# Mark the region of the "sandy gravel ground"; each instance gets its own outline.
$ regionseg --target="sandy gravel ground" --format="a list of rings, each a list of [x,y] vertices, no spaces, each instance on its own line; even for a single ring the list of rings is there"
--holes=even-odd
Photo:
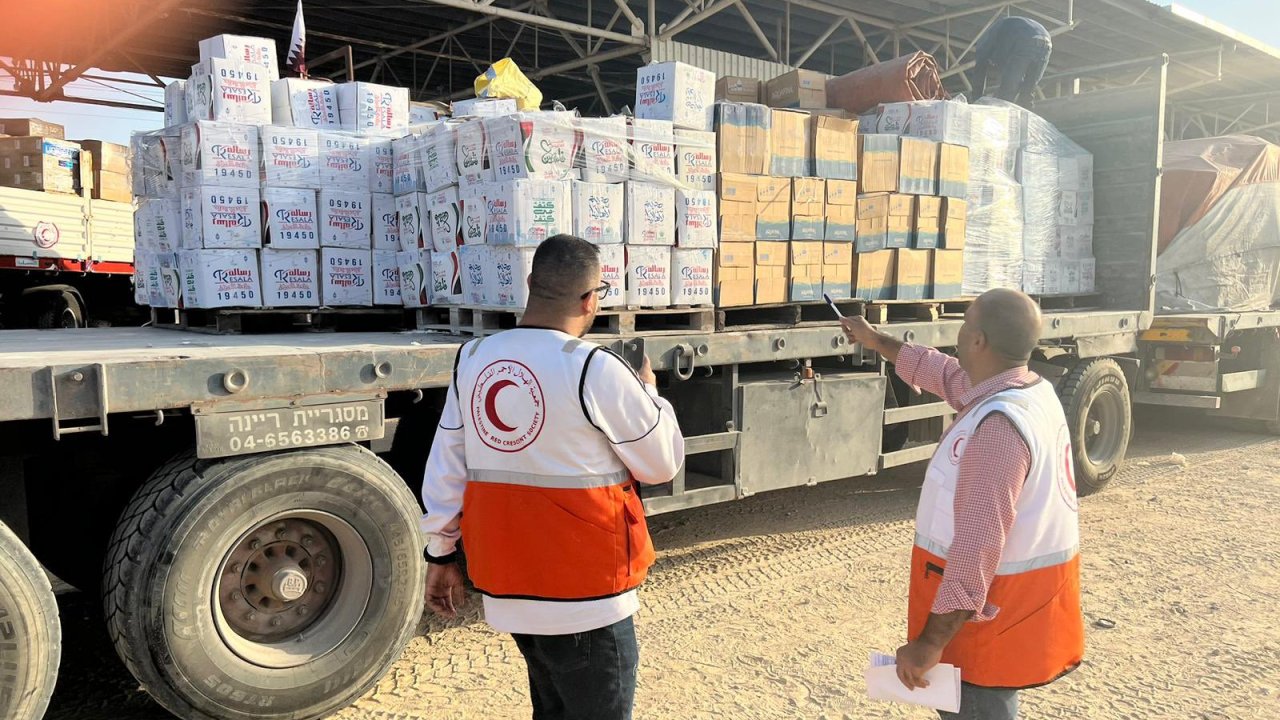
[[[905,632],[905,589],[912,520],[922,467],[912,467],[881,476],[755,496],[742,502],[654,518],[651,525],[661,558],[644,590],[638,624],[642,655],[637,718],[930,718],[928,711],[868,702],[861,674],[871,650],[893,651]],[[1025,694],[1023,718],[1151,719],[1280,719],[1280,439],[1205,426],[1193,420],[1141,417],[1129,469],[1103,493],[1082,503],[1085,610],[1089,630],[1086,666],[1057,684]],[[428,617],[402,659],[368,696],[336,717],[346,720],[506,719],[530,717],[523,667],[514,643],[480,623],[474,599],[467,616],[449,624]],[[63,597],[69,648],[49,718],[167,719],[119,668],[85,598],[75,594]],[[1102,618],[1115,622],[1112,630],[1096,625]]]

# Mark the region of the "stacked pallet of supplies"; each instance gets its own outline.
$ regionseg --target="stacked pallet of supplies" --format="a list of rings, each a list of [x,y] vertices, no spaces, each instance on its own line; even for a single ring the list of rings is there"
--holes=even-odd
[[[77,194],[92,183],[92,177],[82,162],[80,143],[65,140],[64,126],[32,118],[0,118],[0,185],[19,189],[70,194]]]

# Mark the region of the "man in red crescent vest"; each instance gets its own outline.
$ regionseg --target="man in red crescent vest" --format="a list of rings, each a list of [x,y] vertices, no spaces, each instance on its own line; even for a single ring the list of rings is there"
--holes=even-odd
[[[882,354],[904,381],[945,399],[958,413],[929,464],[918,507],[911,567],[907,643],[897,651],[897,675],[908,689],[928,687],[925,674],[941,661],[958,666],[962,685],[960,714],[942,713],[942,717],[972,720],[1014,720],[1018,711],[1018,690],[1047,684],[1076,668],[1083,659],[1084,632],[1080,601],[1078,515],[1067,421],[1052,385],[1027,368],[1042,331],[1039,309],[1029,297],[1013,290],[992,290],[978,298],[967,312],[957,340],[958,360],[931,349],[905,344],[874,329],[860,317],[843,322],[848,338]]]
[[[485,620],[498,631],[511,633],[527,661],[534,720],[629,720],[639,659],[632,616],[638,608],[637,592],[655,558],[637,485],[670,482],[684,461],[684,442],[671,405],[659,395],[647,357],[637,370],[605,348],[580,339],[592,326],[601,298],[617,290],[602,281],[597,247],[579,238],[559,234],[539,245],[533,260],[527,309],[518,328],[469,342],[460,349],[444,409],[427,464],[423,492],[427,563],[426,602],[437,613],[451,617],[462,600],[462,573],[455,561],[460,540],[466,555],[468,576],[482,596]]]

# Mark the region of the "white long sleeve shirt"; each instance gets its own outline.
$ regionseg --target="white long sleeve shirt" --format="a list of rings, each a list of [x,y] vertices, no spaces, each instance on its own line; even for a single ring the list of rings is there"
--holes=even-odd
[[[626,469],[641,484],[662,484],[674,478],[684,461],[684,441],[671,405],[653,387],[642,382],[621,358],[597,346],[552,329],[519,328],[463,345],[427,463],[422,493],[426,512],[420,523],[431,556],[453,553],[460,535],[460,516],[469,469],[560,476],[605,475]],[[484,597],[485,619],[497,630],[511,633],[553,635],[583,632],[618,622],[639,609],[635,590],[614,597],[582,602],[546,601]],[[495,379],[495,371],[515,380]]]

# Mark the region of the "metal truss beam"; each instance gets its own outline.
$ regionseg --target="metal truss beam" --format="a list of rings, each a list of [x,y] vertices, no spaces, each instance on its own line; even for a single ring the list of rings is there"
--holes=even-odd
[[[659,40],[670,40],[676,35],[695,26],[728,8],[738,4],[740,0],[719,0],[700,12],[691,13],[679,22],[673,24],[658,35]]]
[[[418,4],[435,5],[469,11],[484,15],[492,16],[554,30],[562,30],[578,34],[603,38],[619,43],[631,45],[642,45],[647,43],[645,39],[579,24],[557,20],[536,14],[483,4],[474,0],[413,0]]]
[[[441,42],[451,37],[483,27],[503,19],[495,15],[490,15],[474,21],[466,23],[450,30],[433,35],[395,50],[380,54],[374,58],[355,64],[354,69],[358,70],[373,64]],[[531,0],[515,6],[513,10],[521,11],[533,6],[535,4]]]

